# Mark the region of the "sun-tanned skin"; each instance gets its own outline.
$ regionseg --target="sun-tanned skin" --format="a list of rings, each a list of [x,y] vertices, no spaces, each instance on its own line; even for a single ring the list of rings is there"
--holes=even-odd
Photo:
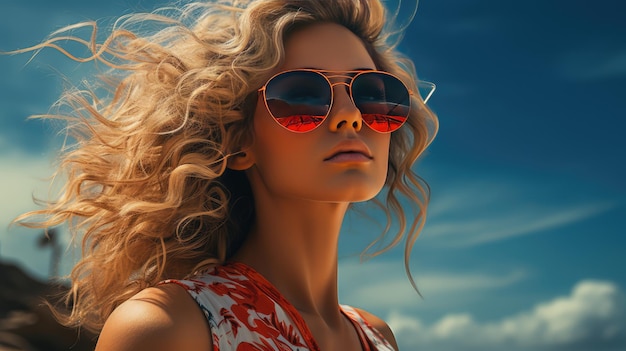
[[[260,99],[254,117],[254,140],[243,148],[244,153],[230,162],[230,168],[247,171],[255,197],[256,221],[246,241],[233,259],[251,266],[276,287],[303,317],[321,350],[362,350],[355,328],[338,308],[337,279],[337,246],[341,224],[350,203],[367,200],[375,196],[383,187],[387,172],[390,135],[375,132],[363,124],[360,113],[350,99],[344,85],[335,85],[334,90],[335,98],[332,110],[326,121],[314,131],[300,134],[287,131],[272,119]],[[212,350],[210,330],[202,312],[184,289],[172,284],[146,289],[121,305],[110,315],[102,331],[96,350],[128,351],[197,350]],[[359,38],[347,29],[335,24],[316,24],[299,30],[291,35],[285,43],[286,59],[276,72],[297,68],[313,68],[329,70],[377,69]],[[339,145],[364,146],[370,153],[370,161],[329,162],[328,157],[334,153]],[[383,320],[364,311],[359,311],[366,320],[382,333],[397,350],[397,345],[391,330]]]

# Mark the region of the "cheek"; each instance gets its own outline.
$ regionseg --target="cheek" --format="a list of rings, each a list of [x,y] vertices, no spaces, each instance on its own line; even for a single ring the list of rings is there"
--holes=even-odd
[[[299,134],[287,131],[275,121],[273,119],[266,110],[265,106],[262,102],[257,105],[257,109],[254,117],[254,139],[252,147],[252,151],[254,154],[256,166],[263,176],[265,182],[276,183],[284,183],[290,179],[294,174],[307,167],[310,162],[306,162],[307,154],[311,152],[311,145],[307,141],[307,135]]]
[[[253,128],[254,137],[253,148],[257,159],[261,160],[266,159],[270,160],[280,158],[283,156],[288,156],[295,143],[295,139],[298,135],[288,131],[278,124],[269,113],[261,100],[257,105],[253,121]]]
[[[391,140],[391,133],[380,133],[369,130],[364,135],[364,141],[365,139],[372,150],[375,157],[387,160],[389,157],[390,146]],[[369,128],[364,126],[363,128]]]
[[[261,95],[260,95],[257,102],[254,113],[253,119],[253,129],[255,136],[258,131],[263,131],[268,127],[266,122],[271,122],[276,123],[271,119],[273,119],[267,110],[263,99]]]
[[[381,182],[380,186],[381,190],[384,185],[387,178],[389,163],[390,139],[390,134],[380,134],[375,143],[377,152],[376,156],[379,162],[377,162],[377,177]]]

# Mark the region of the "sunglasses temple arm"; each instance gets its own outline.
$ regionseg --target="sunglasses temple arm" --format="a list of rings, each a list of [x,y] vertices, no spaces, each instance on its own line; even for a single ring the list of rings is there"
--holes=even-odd
[[[435,91],[436,90],[436,86],[434,83],[428,82],[428,87],[429,87],[427,95],[423,98],[423,101],[425,105]]]

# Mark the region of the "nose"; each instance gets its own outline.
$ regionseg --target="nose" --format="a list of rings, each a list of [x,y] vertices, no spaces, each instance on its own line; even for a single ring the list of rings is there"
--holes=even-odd
[[[363,122],[361,113],[352,100],[349,95],[348,86],[341,84],[333,87],[334,91],[333,103],[328,118],[329,119],[328,124],[331,131],[336,132],[345,129],[352,129],[357,132],[361,130]]]

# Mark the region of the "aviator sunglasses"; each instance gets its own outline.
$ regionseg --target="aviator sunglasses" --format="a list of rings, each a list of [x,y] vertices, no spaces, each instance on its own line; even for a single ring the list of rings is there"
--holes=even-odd
[[[333,71],[309,69],[298,69],[281,72],[271,77],[264,86],[259,89],[263,94],[266,107],[275,121],[288,130],[294,132],[301,133],[311,131],[320,125],[328,116],[332,107],[334,95],[334,85],[345,85],[354,104],[360,112],[364,123],[376,132],[389,133],[399,129],[407,120],[411,106],[411,95],[413,94],[399,78],[387,72],[374,70],[342,71]],[[419,85],[420,94],[425,104],[434,91],[435,87],[433,83],[421,81]],[[331,83],[330,78],[339,80],[335,83]]]

